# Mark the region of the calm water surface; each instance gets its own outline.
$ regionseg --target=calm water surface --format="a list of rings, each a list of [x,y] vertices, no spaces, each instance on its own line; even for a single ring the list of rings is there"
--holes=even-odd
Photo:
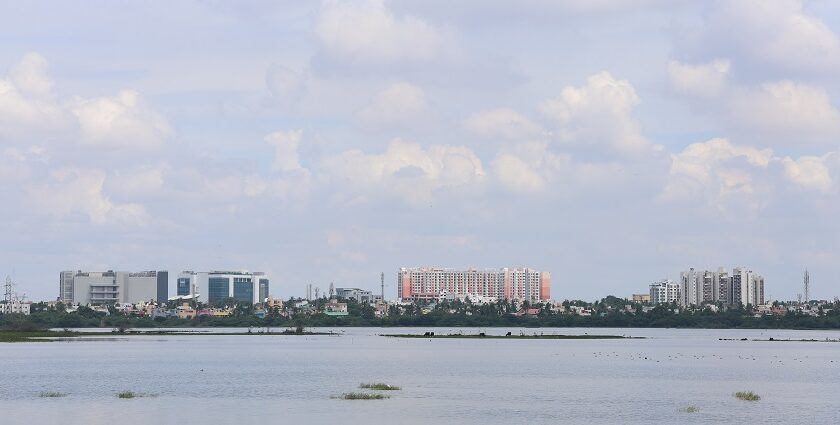
[[[485,329],[489,333],[513,333],[607,334],[641,336],[648,339],[602,340],[541,340],[399,339],[376,336],[382,333],[422,333],[430,328],[407,329],[338,328],[339,336],[144,336],[44,343],[0,344],[0,423],[127,424],[171,423],[192,424],[258,423],[369,424],[654,423],[793,423],[840,424],[840,343],[721,341],[717,338],[840,338],[840,332],[796,331],[621,329]],[[349,401],[330,398],[357,389],[358,383],[376,380],[403,387],[387,400]],[[763,397],[758,403],[735,400],[733,392],[750,389]],[[120,400],[114,394],[126,390],[156,395],[152,397]],[[55,399],[38,397],[39,391],[64,391],[69,396]],[[695,406],[700,412],[684,413],[680,408]],[[439,334],[457,330],[437,328]],[[459,329],[468,334],[478,329]]]

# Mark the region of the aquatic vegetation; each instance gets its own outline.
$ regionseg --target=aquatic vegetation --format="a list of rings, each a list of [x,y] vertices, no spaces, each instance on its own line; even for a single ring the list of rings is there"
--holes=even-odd
[[[699,412],[699,409],[697,407],[693,406],[688,406],[680,409],[681,412],[688,413],[694,413]]]
[[[130,391],[122,391],[124,392],[120,392],[115,395],[119,398],[124,399],[130,399],[135,398],[140,396],[140,395],[134,392]]]
[[[402,387],[395,386],[379,382],[381,383],[363,383],[359,385],[359,388],[364,389],[378,390],[387,391],[400,390]]]
[[[389,398],[389,397],[381,394],[373,393],[361,393],[351,392],[342,394],[339,398],[346,400],[380,400]]]
[[[39,393],[39,397],[44,398],[59,398],[67,396],[69,394],[65,393],[52,391],[44,391]]]
[[[740,391],[735,393],[735,397],[741,400],[750,401],[757,401],[761,399],[761,397],[757,394],[751,391]]]

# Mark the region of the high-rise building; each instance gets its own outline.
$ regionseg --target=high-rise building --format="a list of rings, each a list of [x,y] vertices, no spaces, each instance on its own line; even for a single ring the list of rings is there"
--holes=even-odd
[[[241,302],[246,302],[254,304],[263,302],[269,297],[270,282],[268,276],[261,272],[235,271],[216,271],[206,272],[184,271],[178,275],[176,287],[176,296],[190,296],[201,302],[213,304],[223,301],[229,298],[233,298]]]
[[[650,285],[650,302],[654,304],[669,304],[673,302],[680,302],[681,298],[681,285],[671,280],[661,280]]]
[[[731,301],[745,305],[750,304],[754,306],[764,304],[764,281],[763,277],[752,271],[742,267],[736,267],[733,271],[731,287],[733,296]]]
[[[507,268],[487,270],[479,270],[475,269],[461,270],[437,268],[400,268],[397,281],[398,297],[402,300],[435,299],[442,293],[453,294],[457,296],[466,296],[470,295],[510,300],[517,300],[540,301],[550,299],[550,290],[551,284],[550,273],[542,272],[527,268]]]
[[[692,267],[688,270],[680,273],[681,297],[680,304],[684,306],[693,305],[701,305],[703,298],[703,275]]]
[[[166,300],[168,296],[168,271],[153,271],[129,272],[108,270],[104,272],[70,271],[61,271],[60,276],[60,292],[59,297],[62,302],[70,304],[74,303],[82,305],[95,304],[135,303],[144,302],[161,302]]]
[[[752,271],[744,268],[734,268],[731,276],[723,267],[719,267],[717,271],[709,271],[699,272],[692,268],[680,273],[680,287],[681,293],[680,304],[685,306],[692,305],[698,305],[711,302],[729,304],[745,304],[759,305],[764,303],[764,278]]]

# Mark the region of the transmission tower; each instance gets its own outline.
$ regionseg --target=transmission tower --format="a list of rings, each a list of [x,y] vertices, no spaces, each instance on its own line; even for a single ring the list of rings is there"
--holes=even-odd
[[[381,298],[383,302],[384,300],[384,272],[382,272],[380,278],[381,276]]]
[[[5,282],[5,292],[4,297],[5,305],[7,306],[11,306],[13,295],[12,289],[13,285],[11,278],[7,275]]]
[[[803,282],[804,284],[804,290],[805,302],[808,303],[811,301],[810,294],[809,273],[806,267],[804,274]]]

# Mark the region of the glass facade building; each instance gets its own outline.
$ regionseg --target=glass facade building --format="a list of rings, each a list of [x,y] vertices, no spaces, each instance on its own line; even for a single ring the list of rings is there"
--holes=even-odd
[[[211,304],[224,300],[229,297],[230,287],[230,280],[226,277],[210,277],[208,280],[207,302]]]
[[[253,303],[254,295],[254,288],[253,283],[251,278],[234,278],[234,293],[233,298],[240,302],[244,302]]]

